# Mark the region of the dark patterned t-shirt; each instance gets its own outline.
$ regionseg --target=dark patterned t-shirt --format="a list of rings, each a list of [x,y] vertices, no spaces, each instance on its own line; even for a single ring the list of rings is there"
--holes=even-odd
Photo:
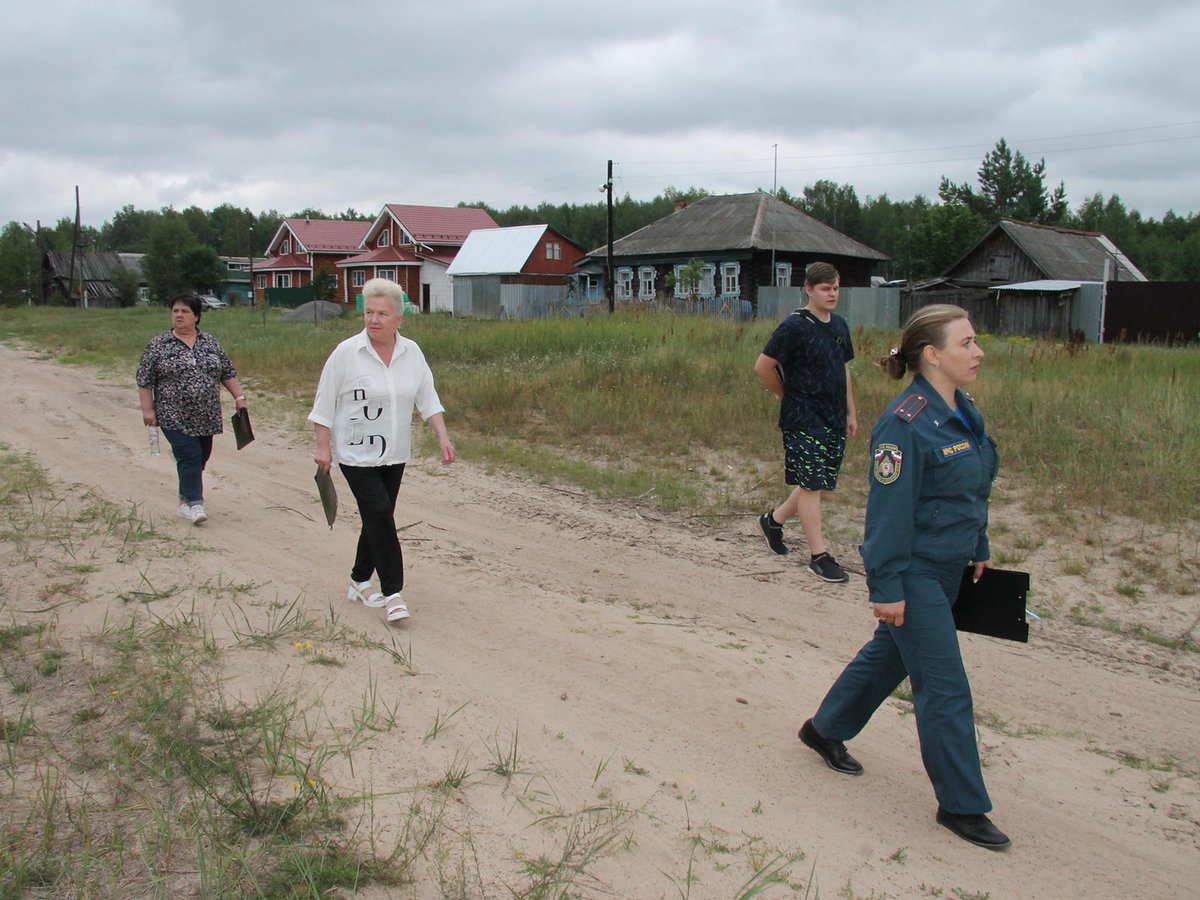
[[[846,366],[854,357],[849,328],[842,317],[832,313],[829,323],[823,322],[805,308],[791,314],[778,326],[762,352],[779,363],[784,384],[784,396],[781,403],[779,425],[782,430],[818,434],[825,428],[844,434],[847,422],[847,381]]]
[[[196,340],[191,348],[170,331],[152,338],[145,349],[136,373],[137,387],[153,390],[155,415],[160,427],[180,431],[193,437],[222,433],[220,387],[223,382],[236,376],[235,367],[214,336],[198,330]]]

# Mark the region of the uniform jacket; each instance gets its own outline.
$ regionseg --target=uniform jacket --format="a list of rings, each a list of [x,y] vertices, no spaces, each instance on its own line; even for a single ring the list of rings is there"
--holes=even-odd
[[[999,463],[997,448],[970,396],[958,389],[955,401],[970,425],[965,425],[924,377],[918,376],[892,403],[871,430],[872,463],[862,551],[871,603],[892,603],[904,599],[901,577],[915,558],[940,565],[987,561],[990,555],[987,533],[989,496]]]

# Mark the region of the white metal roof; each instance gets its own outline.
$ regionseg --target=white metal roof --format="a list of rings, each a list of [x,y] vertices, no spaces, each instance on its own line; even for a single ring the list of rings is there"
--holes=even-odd
[[[539,244],[547,228],[546,224],[472,230],[447,270],[447,275],[518,274]]]
[[[1058,280],[1044,279],[1027,282],[995,286],[989,288],[995,290],[1045,292],[1065,291],[1076,290],[1084,284],[1094,284],[1100,282],[1091,282],[1067,280]]]

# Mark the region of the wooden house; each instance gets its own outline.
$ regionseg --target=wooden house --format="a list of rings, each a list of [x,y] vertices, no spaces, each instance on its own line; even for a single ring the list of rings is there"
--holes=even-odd
[[[225,270],[225,279],[221,296],[230,306],[250,305],[253,303],[252,270],[260,269],[267,260],[261,258],[222,256],[220,260]]]
[[[765,192],[706,197],[689,204],[680,204],[673,213],[614,242],[613,251],[614,295],[617,302],[650,301],[661,298],[708,300],[727,305],[747,303],[752,310],[757,308],[759,287],[793,288],[803,285],[805,266],[821,259],[838,267],[843,286],[869,287],[872,273],[887,257]],[[603,246],[588,253],[578,267],[589,279],[589,293],[594,295],[603,283],[607,250]],[[698,277],[689,278],[692,260],[700,262]]]
[[[973,247],[943,273],[941,280],[959,287],[983,287],[1046,280],[1093,282],[1113,281],[1123,282],[1148,280],[1129,258],[1103,234],[1052,226],[1032,224],[1003,219],[991,228]]]
[[[386,204],[361,239],[359,252],[338,262],[340,292],[339,301],[348,304],[356,303],[360,288],[371,278],[380,277],[399,282],[414,305],[423,312],[452,311],[453,305],[447,269],[471,233],[476,230],[498,228],[497,224],[485,209],[473,207],[441,207],[395,204]]]
[[[582,248],[546,224],[475,230],[471,232],[447,271],[452,287],[454,314],[491,318],[537,318],[565,308],[574,313],[588,303],[579,290],[579,276],[574,264],[585,256]]]
[[[1105,234],[1002,219],[939,277],[913,286],[901,299],[901,322],[919,307],[933,303],[949,303],[966,308],[978,332],[1038,338],[1096,340],[1104,331],[1106,284],[1146,283],[1148,279]]]
[[[339,281],[335,296],[343,296],[342,274],[335,264],[358,253],[371,223],[365,221],[300,218],[284,218],[266,249],[266,260],[254,264],[255,295],[259,296],[267,289],[311,288],[315,276],[322,271],[331,272]]]
[[[50,251],[45,254],[42,264],[43,274],[41,282],[46,292],[43,302],[81,304],[85,307],[120,307],[120,298],[111,279],[117,269],[126,269],[138,276],[138,302],[149,301],[149,291],[142,267],[143,253],[100,252],[75,254]]]

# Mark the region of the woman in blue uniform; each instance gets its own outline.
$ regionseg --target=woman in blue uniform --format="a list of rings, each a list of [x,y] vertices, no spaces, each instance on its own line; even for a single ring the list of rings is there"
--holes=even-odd
[[[910,372],[916,375],[875,424],[871,440],[873,459],[862,552],[873,613],[879,623],[872,637],[834,683],[815,715],[800,728],[800,739],[839,773],[858,775],[864,770],[843,745],[861,731],[871,716],[907,675],[911,681],[922,759],[938,800],[937,821],[965,840],[990,849],[1005,850],[1011,842],[986,816],[992,807],[982,777],[974,726],[972,699],[951,610],[965,566],[973,564],[976,581],[991,564],[987,533],[989,496],[998,466],[997,450],[974,403],[961,388],[975,382],[983,354],[965,310],[955,306],[933,305],[917,310],[906,325],[899,346],[878,363],[895,380]]]

